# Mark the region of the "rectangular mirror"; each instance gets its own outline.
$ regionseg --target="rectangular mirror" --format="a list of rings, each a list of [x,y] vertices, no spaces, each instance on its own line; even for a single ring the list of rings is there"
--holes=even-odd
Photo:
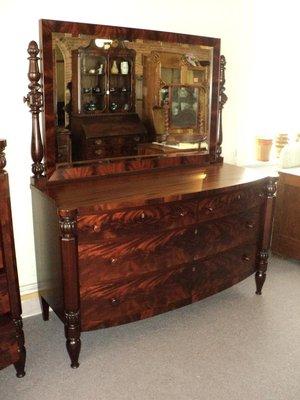
[[[183,153],[214,155],[217,142],[218,116],[219,58],[220,39],[163,32],[56,21],[42,20],[41,24],[45,97],[45,157],[48,166],[53,168],[58,163],[66,163],[70,164],[86,162],[164,154],[175,156]]]

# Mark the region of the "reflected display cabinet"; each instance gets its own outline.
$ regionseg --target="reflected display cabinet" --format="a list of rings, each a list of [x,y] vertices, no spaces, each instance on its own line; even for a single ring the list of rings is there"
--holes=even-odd
[[[266,275],[276,187],[274,179],[253,170],[223,163],[222,151],[222,110],[227,98],[225,91],[225,57],[220,55],[220,39],[175,33],[58,21],[42,20],[40,24],[43,80],[41,87],[37,42],[29,42],[29,92],[25,100],[31,109],[33,122],[32,141],[32,177],[31,181],[38,282],[44,320],[48,320],[50,306],[64,324],[66,346],[73,368],[78,368],[82,332],[114,326],[142,319],[190,304],[232,286],[251,275],[255,276],[256,294],[261,294]],[[58,127],[57,103],[62,97],[57,84],[60,80],[66,88],[72,86],[70,122],[70,142],[78,147],[77,159],[61,163],[57,156],[57,143]],[[125,155],[115,155],[116,141],[120,132],[128,138],[132,137],[137,149]],[[64,56],[65,76],[58,78],[58,64],[53,56],[59,49]],[[107,91],[102,103],[92,88],[102,91],[105,86]],[[43,107],[43,130],[41,135],[38,116]],[[94,49],[94,43],[97,39],[104,45],[101,50]],[[131,49],[131,62],[120,52]],[[88,58],[85,62],[80,47],[87,47]],[[132,109],[127,98],[132,81]],[[102,141],[104,135],[112,141],[109,149]],[[146,136],[143,144],[138,141],[139,130]],[[81,128],[83,139],[77,143],[75,138]],[[94,157],[95,149],[105,151],[101,157]],[[126,79],[122,75],[122,61],[128,61],[125,65]],[[119,109],[111,110],[112,101],[119,104]],[[72,56],[76,66],[68,70]],[[83,106],[92,101],[96,109]],[[123,100],[122,87],[127,91]]]
[[[132,49],[126,49],[124,41],[101,42],[102,47],[96,47],[97,39],[93,39],[88,47],[72,50],[72,91],[73,95],[72,106],[71,123],[73,158],[75,160],[115,157],[137,154],[137,145],[145,141],[146,130],[135,111],[135,100],[134,95],[135,79],[134,75],[135,67],[135,56],[136,52]]]
[[[17,377],[23,377],[25,374],[25,363],[26,353],[24,345],[24,336],[22,327],[21,304],[16,263],[12,222],[9,189],[8,173],[4,170],[6,162],[4,152],[6,145],[6,141],[0,138],[0,370],[10,365],[14,365],[17,372]]]

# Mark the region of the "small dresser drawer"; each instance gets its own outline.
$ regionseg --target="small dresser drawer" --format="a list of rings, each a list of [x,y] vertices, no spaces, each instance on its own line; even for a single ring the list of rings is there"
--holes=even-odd
[[[127,280],[121,280],[107,284],[100,284],[92,286],[86,290],[81,290],[81,322],[83,331],[101,327],[107,327],[146,318],[172,309],[180,307],[208,296],[227,288],[251,275],[255,269],[256,244],[244,244],[239,247],[230,250],[205,261],[197,263],[192,263],[183,267],[166,271],[161,271]]]
[[[84,211],[79,211],[78,224],[78,234],[80,242],[93,242],[96,240],[107,240],[120,239],[122,236],[128,240],[128,235],[141,235],[141,234],[158,232],[169,229],[188,226],[197,223],[197,209],[198,205],[197,201],[183,201],[166,204],[160,204],[153,206],[147,206],[140,208],[127,209],[114,212],[106,212],[98,214],[83,215]]]
[[[194,285],[192,295],[192,301],[197,301],[232,286],[246,278],[255,272],[255,268],[257,252],[257,246],[255,242],[243,244],[228,251],[220,253],[215,257],[202,261],[196,262],[192,269],[194,276]]]
[[[2,269],[2,272],[0,272],[0,315],[8,313],[10,310],[10,305],[8,291],[6,275]]]
[[[250,208],[257,207],[262,205],[264,201],[264,190],[263,185],[257,185],[243,189],[241,189],[223,194],[218,194],[204,199],[199,201],[199,221],[203,221],[208,219],[217,218],[234,213],[241,212]]]
[[[134,276],[162,269],[166,269],[206,258],[218,253],[240,245],[245,242],[256,241],[260,226],[260,209],[256,208],[237,215],[229,216],[201,224],[197,224],[190,227],[173,229],[145,235],[137,235],[129,239],[118,242],[110,242],[100,241],[91,244],[79,241],[78,251],[80,283],[84,289],[94,283]]]

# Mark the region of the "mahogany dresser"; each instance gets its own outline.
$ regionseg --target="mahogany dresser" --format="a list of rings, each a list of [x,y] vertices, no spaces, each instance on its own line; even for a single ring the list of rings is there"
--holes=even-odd
[[[66,346],[74,369],[78,367],[82,332],[131,322],[184,306],[230,287],[255,273],[256,293],[260,294],[265,280],[272,223],[272,214],[276,180],[258,174],[254,171],[222,163],[222,110],[227,98],[225,94],[225,57],[220,55],[220,39],[174,33],[57,21],[41,20],[41,35],[43,84],[41,89],[38,61],[39,47],[34,41],[29,44],[29,93],[25,99],[32,114],[32,178],[31,182],[38,281],[44,319],[49,320],[49,305],[65,325]],[[139,118],[147,130],[145,137],[165,137],[194,143],[195,138],[201,137],[201,146],[195,151],[150,153],[116,156],[115,150],[105,146],[105,157],[90,158],[82,153],[79,160],[62,164],[58,158],[56,138],[58,133],[56,106],[58,97],[54,51],[65,52],[65,59],[71,60],[71,49],[82,47],[82,41],[96,42],[96,37],[106,44],[117,42],[135,51],[134,75],[132,113],[139,112]],[[75,73],[84,75],[84,86],[77,92],[78,100],[92,97],[93,107],[79,108],[74,117],[94,121],[91,130],[96,134],[117,132],[131,135],[119,113],[128,117],[128,109],[118,107],[118,113],[109,115],[104,130],[101,104],[104,96],[106,103],[114,96],[108,81],[105,91],[94,93],[92,89],[104,77],[94,75],[103,68],[97,59],[91,59],[87,77],[84,67],[71,70],[65,64],[65,87],[79,79]],[[128,89],[114,97],[119,105],[127,104]],[[114,73],[114,87],[123,88],[126,77]],[[43,139],[39,127],[39,113],[43,107]],[[122,65],[124,61],[115,57],[112,64]],[[71,125],[70,140],[77,142]]]
[[[22,328],[21,306],[15,255],[13,232],[11,215],[8,176],[4,169],[6,162],[4,152],[7,141],[0,139],[0,369],[4,368],[14,363],[17,373],[17,377],[22,377],[26,374],[24,370],[26,353],[24,345],[24,336]]]
[[[274,227],[272,241],[272,250],[273,252],[282,256],[295,259],[300,260],[300,167],[293,168],[290,168],[283,171],[279,171],[278,191],[274,219]]]

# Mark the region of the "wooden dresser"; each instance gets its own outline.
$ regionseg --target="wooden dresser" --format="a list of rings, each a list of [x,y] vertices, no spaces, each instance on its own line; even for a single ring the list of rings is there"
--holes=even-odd
[[[48,187],[47,195],[32,186],[37,257],[37,268],[44,311],[44,319],[48,319],[48,308],[49,304],[65,324],[68,350],[72,361],[72,367],[77,367],[80,347],[80,332],[117,325],[149,317],[196,301],[225,289],[255,273],[257,287],[256,291],[259,295],[265,279],[272,217],[273,195],[275,191],[274,180],[267,178],[261,179],[243,168],[225,164],[206,168],[192,167],[183,167],[172,170],[146,172],[86,181],[83,188],[81,182],[74,182],[64,186],[56,185]]]
[[[24,370],[26,353],[24,345],[24,337],[22,327],[21,306],[15,255],[13,232],[11,215],[8,176],[4,169],[6,163],[5,158],[4,151],[7,141],[0,139],[0,369],[4,368],[14,363],[17,373],[17,377],[23,377],[25,374]]]
[[[49,320],[49,305],[65,325],[66,345],[73,368],[77,368],[81,344],[81,332],[113,326],[153,316],[194,302],[230,287],[255,273],[256,294],[261,294],[266,275],[275,188],[275,180],[254,171],[222,163],[222,110],[227,98],[225,94],[225,57],[220,55],[220,39],[174,33],[57,21],[41,20],[41,40],[43,59],[43,93],[39,82],[38,45],[33,40],[29,45],[29,93],[25,99],[32,114],[32,177],[31,182],[38,282],[44,319]],[[91,64],[88,68],[72,68],[78,75],[70,74],[64,85],[71,83],[77,90],[71,121],[71,141],[75,140],[76,118],[82,122],[84,141],[76,145],[83,159],[60,165],[57,155],[57,115],[55,107],[58,97],[53,49],[61,52],[68,48],[80,48],[82,39],[89,41],[96,38],[105,38],[113,43],[121,38],[125,47],[135,50],[134,72],[136,85],[132,87],[132,107],[127,108],[129,91],[119,91],[119,99],[125,119],[112,109],[116,94],[107,87],[103,103],[99,91],[92,90],[93,100],[81,110],[80,104],[92,94],[89,87],[98,88],[98,83],[88,84],[78,91],[77,82],[87,74],[100,83],[102,78],[95,76],[96,66],[100,76],[106,61]],[[136,146],[142,125],[148,130],[145,137],[180,137],[189,143],[199,136],[206,146],[195,151],[167,151],[148,154],[136,154]],[[119,147],[113,144],[114,133],[125,135],[124,140],[134,152],[120,158]],[[44,111],[44,130],[42,143],[38,116],[42,106]],[[113,88],[124,87],[124,77],[115,74]],[[124,62],[113,54],[112,64]],[[95,157],[95,149],[104,154],[105,158]],[[109,140],[103,142],[100,135],[108,135]],[[152,142],[139,145],[154,148]],[[134,110],[139,110],[138,119]]]
[[[274,228],[272,242],[272,250],[273,252],[282,256],[295,259],[300,260],[300,167],[296,168],[290,168],[279,172],[278,191],[274,220]]]

